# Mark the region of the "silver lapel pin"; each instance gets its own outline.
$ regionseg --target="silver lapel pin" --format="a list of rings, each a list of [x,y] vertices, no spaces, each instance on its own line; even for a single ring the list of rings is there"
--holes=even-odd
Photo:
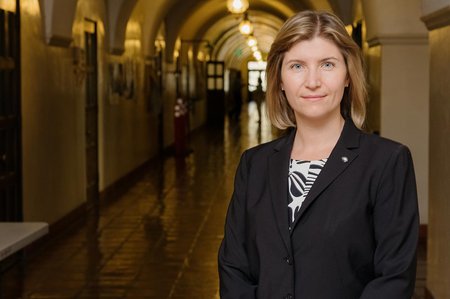
[[[346,156],[342,156],[344,157],[341,157],[341,160],[345,163],[349,162],[348,161],[348,158]]]

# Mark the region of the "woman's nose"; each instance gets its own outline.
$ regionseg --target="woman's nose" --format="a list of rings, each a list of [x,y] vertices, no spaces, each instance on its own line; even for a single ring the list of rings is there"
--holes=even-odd
[[[320,75],[318,71],[314,70],[309,70],[307,74],[307,76],[305,84],[307,88],[315,89],[316,88],[320,87],[321,85]]]

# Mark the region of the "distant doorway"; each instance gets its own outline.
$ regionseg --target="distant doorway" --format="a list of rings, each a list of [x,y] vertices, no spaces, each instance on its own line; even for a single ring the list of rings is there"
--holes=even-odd
[[[20,18],[19,1],[16,1],[16,8],[15,12],[6,11],[0,9],[0,221],[21,221],[23,217],[22,206],[22,189],[21,156],[22,150],[21,146],[20,115],[20,85]]]
[[[225,112],[225,103],[224,80],[224,61],[209,61],[207,64],[207,115],[208,123],[213,124],[223,124]]]
[[[250,93],[256,90],[258,85],[258,79],[260,78],[262,81],[262,89],[265,93],[266,89],[266,65],[267,65],[266,61],[249,61],[247,66],[248,70],[248,88],[247,88]]]
[[[98,159],[98,74],[97,51],[97,23],[86,19],[84,24],[85,30],[86,76],[85,88],[86,88],[85,115],[85,144],[86,166],[86,187],[87,205],[90,207],[94,207],[98,208],[99,198],[99,182]]]

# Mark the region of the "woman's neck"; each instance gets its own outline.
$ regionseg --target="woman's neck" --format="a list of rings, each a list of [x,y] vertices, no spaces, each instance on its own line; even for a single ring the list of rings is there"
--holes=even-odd
[[[298,160],[316,160],[328,158],[339,138],[343,128],[345,120],[341,117],[325,122],[312,122],[297,120],[297,129],[291,154],[291,158]]]

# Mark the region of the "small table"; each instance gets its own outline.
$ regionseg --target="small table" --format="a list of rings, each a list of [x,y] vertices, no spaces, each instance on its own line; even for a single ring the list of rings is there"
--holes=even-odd
[[[0,261],[20,250],[36,240],[48,233],[48,224],[43,222],[0,222]]]

